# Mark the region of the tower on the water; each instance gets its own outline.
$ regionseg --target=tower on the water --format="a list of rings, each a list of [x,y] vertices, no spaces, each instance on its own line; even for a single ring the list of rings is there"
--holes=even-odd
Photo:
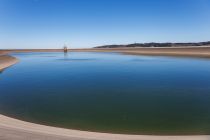
[[[65,53],[68,52],[68,48],[65,44],[63,49]]]

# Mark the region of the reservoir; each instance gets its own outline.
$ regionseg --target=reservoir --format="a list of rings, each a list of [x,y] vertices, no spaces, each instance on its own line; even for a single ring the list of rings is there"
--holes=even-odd
[[[187,135],[210,134],[210,59],[154,56],[128,55],[117,53],[72,52],[68,53],[53,52],[49,53],[37,53],[15,53],[10,55],[19,59],[18,63],[0,72],[0,113],[7,116],[30,122],[46,125],[58,127],[88,131],[112,133],[131,134],[166,135]]]

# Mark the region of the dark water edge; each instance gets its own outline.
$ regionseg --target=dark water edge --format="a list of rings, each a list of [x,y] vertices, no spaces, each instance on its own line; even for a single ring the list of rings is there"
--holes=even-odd
[[[143,129],[139,129],[137,126],[135,130],[133,125],[121,125],[123,127],[119,128],[120,124],[119,126],[118,124],[118,128],[114,127],[110,127],[110,125],[109,124],[108,128],[102,127],[97,124],[88,123],[82,122],[84,124],[80,125],[73,123],[66,125],[66,121],[62,122],[64,121],[52,120],[51,121],[49,117],[48,120],[43,121],[43,118],[39,119],[41,120],[33,119],[34,115],[33,117],[27,118],[24,116],[19,116],[6,113],[2,112],[0,114],[13,118],[23,121],[29,122],[31,123],[49,126],[54,127],[69,129],[82,131],[95,132],[102,133],[117,134],[136,135],[145,135],[164,136],[176,136],[174,135],[184,136],[195,135],[193,136],[200,135],[208,135],[210,134],[208,130],[207,132],[206,129],[192,129],[194,128],[188,129],[190,128],[186,129],[184,126],[181,130],[180,127],[177,127],[177,129],[173,129],[175,128],[170,126],[165,125],[161,125],[158,127],[152,128],[147,125],[142,128]],[[132,129],[127,129],[126,131],[125,127],[128,128],[128,127],[132,127]],[[106,125],[107,127],[107,124],[100,123],[102,124],[99,125]],[[166,127],[167,127],[167,129],[163,128]]]
[[[14,55],[22,60],[21,63],[10,68],[0,75],[0,88],[2,92],[0,92],[0,113],[8,116],[35,123],[72,129],[100,132],[127,134],[173,135],[191,135],[210,134],[210,90],[209,86],[210,78],[210,67],[209,60],[178,58],[147,56],[127,56],[111,53],[74,53],[70,56],[62,56],[62,53],[51,53],[47,54],[43,53],[33,54],[29,55]],[[56,57],[48,57],[51,55]]]

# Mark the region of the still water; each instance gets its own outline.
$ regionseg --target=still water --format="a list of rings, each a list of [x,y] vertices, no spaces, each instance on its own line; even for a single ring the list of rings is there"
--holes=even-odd
[[[31,122],[53,126],[75,129],[102,132],[136,134],[157,134],[164,135],[187,134],[210,134],[210,59],[181,58],[153,56],[136,56],[113,53],[75,53],[66,54],[60,53],[29,53],[11,54],[20,60],[20,62],[0,73],[0,113],[12,117]]]

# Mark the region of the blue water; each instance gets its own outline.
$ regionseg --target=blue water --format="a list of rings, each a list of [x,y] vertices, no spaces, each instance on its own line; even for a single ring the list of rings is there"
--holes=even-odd
[[[36,123],[60,127],[83,130],[102,132],[137,134],[158,134],[162,135],[187,134],[210,134],[210,59],[165,57],[155,56],[142,56],[126,55],[115,53],[86,53],[72,52],[67,54],[59,53],[27,53],[11,54],[20,60],[20,62],[0,73],[0,113],[9,116],[23,120]]]

